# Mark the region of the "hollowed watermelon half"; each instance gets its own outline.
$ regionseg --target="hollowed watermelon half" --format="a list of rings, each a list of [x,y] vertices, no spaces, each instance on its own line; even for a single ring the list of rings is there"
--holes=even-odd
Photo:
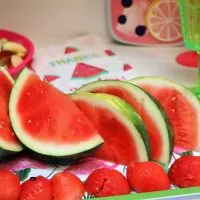
[[[119,98],[112,95],[105,94],[80,93],[71,95],[73,100],[80,109],[85,113],[88,118],[99,132],[104,140],[104,143],[97,152],[96,156],[100,158],[122,164],[127,164],[132,161],[136,162],[149,160],[150,156],[149,140],[144,124],[142,120],[129,104]]]
[[[14,131],[23,144],[35,152],[47,156],[61,158],[79,157],[83,155],[87,152],[95,149],[103,143],[103,140],[91,123],[84,114],[71,100],[68,96],[51,85],[47,81],[43,81],[29,69],[24,69],[17,79],[11,93],[9,107],[11,121]]]
[[[173,150],[173,136],[170,124],[168,119],[165,114],[163,109],[155,99],[142,89],[132,84],[127,82],[117,81],[110,81],[104,80],[106,81],[96,81],[88,84],[80,88],[75,92],[86,92],[105,93],[114,95],[119,97],[123,99],[129,103],[137,112],[143,120],[145,125],[147,129],[150,140],[151,154],[152,160],[165,164],[169,164]]]
[[[10,153],[14,153],[22,151],[23,148],[20,142],[16,136],[13,130],[10,122],[8,108],[10,95],[13,85],[14,81],[11,76],[6,70],[5,68],[1,67],[0,68],[0,115],[0,155],[2,156]]]
[[[132,80],[131,82],[143,88],[158,100],[163,107],[168,116],[173,128],[175,143],[175,147],[180,148],[186,150],[200,150],[200,103],[196,96],[189,90],[183,86],[175,82],[165,79],[158,77],[140,77]]]

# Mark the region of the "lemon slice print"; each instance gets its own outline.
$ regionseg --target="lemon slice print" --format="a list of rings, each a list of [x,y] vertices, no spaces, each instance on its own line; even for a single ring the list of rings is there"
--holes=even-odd
[[[149,32],[153,37],[159,41],[164,42],[173,42],[178,40],[182,38],[181,28],[180,21],[180,14],[178,5],[176,0],[155,0],[150,5],[147,10],[146,17],[146,24]]]

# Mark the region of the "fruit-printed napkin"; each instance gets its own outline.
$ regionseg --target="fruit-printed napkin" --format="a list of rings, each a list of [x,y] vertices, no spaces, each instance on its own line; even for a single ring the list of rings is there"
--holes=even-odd
[[[74,91],[74,89],[86,83],[102,79],[116,79],[125,80],[130,79],[138,75],[130,64],[125,63],[111,50],[102,42],[100,38],[94,35],[85,35],[87,36],[80,37],[67,42],[63,45],[50,47],[46,49],[40,49],[36,51],[36,55],[33,67],[37,74],[44,78],[58,88],[63,91],[68,93]]]

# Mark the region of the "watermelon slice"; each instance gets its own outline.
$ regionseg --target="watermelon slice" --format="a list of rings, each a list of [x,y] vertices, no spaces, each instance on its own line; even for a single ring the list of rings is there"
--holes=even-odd
[[[11,126],[10,119],[9,120],[8,105],[9,101],[10,93],[12,89],[14,81],[8,72],[2,67],[0,67],[0,103],[1,101],[0,106],[0,154],[1,156],[8,153],[13,153],[22,151],[23,148],[20,142],[16,136],[15,135]]]
[[[187,150],[200,150],[200,103],[196,96],[189,90],[183,86],[175,82],[165,79],[158,77],[140,77],[132,80],[131,82],[143,88],[157,99],[163,107],[168,116],[173,128],[175,141],[175,147]]]
[[[85,113],[88,118],[94,125],[104,139],[104,143],[101,148],[97,151],[96,156],[100,158],[122,164],[127,164],[132,161],[144,161],[149,160],[150,156],[149,139],[143,122],[136,112],[130,107],[130,105],[121,99],[112,95],[104,94],[78,93],[71,96],[73,100],[80,109]]]
[[[125,71],[127,71],[133,69],[133,67],[132,66],[128,64],[124,64],[123,69]]]
[[[60,78],[60,76],[52,75],[46,75],[45,74],[44,79],[49,82],[53,82],[55,80]]]
[[[77,48],[71,47],[66,47],[65,50],[66,51],[63,53],[68,54],[75,52],[79,51],[78,50]]]
[[[173,150],[173,140],[171,128],[168,120],[163,110],[157,101],[143,90],[136,86],[130,83],[119,81],[110,81],[104,80],[106,81],[96,81],[88,84],[80,88],[75,92],[95,92],[106,93],[114,95],[119,97],[127,101],[138,113],[143,120],[147,129],[150,140],[152,160],[153,160],[167,165],[170,161]]]
[[[115,54],[112,50],[108,49],[107,48],[104,52],[109,56],[114,56]]]
[[[23,144],[36,153],[48,156],[53,159],[55,157],[56,162],[60,160],[56,158],[63,158],[64,161],[67,158],[74,157],[78,158],[91,150],[95,149],[103,143],[103,140],[91,123],[70,99],[69,97],[45,81],[40,80],[40,78],[31,71],[25,68],[18,77],[11,93],[9,107],[11,122],[16,134]]]
[[[90,78],[98,76],[103,74],[108,73],[106,70],[98,68],[98,67],[93,66],[83,63],[78,63],[76,66],[72,76],[72,79]]]

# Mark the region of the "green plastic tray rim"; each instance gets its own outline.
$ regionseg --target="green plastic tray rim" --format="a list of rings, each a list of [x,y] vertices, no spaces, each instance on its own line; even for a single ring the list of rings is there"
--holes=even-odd
[[[199,200],[200,198],[200,187],[191,187],[193,188],[176,189],[164,191],[156,192],[143,193],[137,194],[124,195],[120,196],[116,196],[101,198],[94,198],[94,200],[148,200],[153,199],[151,200],[163,199],[163,197],[167,199],[167,197],[170,197],[170,199],[172,198],[179,197],[179,199],[181,199],[180,197],[191,197],[194,195],[199,195]]]

